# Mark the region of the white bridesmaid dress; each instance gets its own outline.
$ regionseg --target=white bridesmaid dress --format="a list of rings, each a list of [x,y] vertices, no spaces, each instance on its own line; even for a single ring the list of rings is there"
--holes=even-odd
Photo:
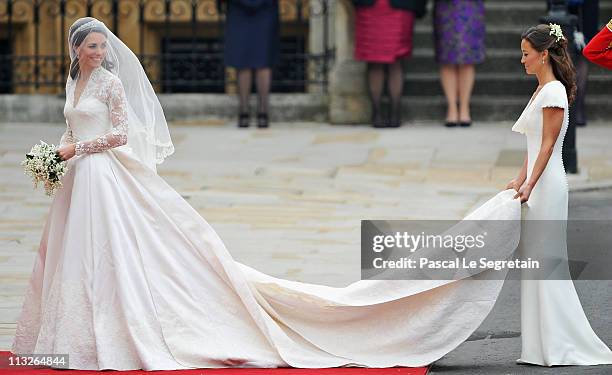
[[[568,186],[562,159],[562,147],[569,120],[567,95],[564,85],[559,81],[555,80],[544,85],[537,94],[528,104],[512,129],[527,136],[528,162],[527,180],[531,176],[541,145],[543,126],[543,108],[556,107],[564,109],[564,118],[561,130],[548,163],[532,191],[528,201],[523,208],[523,223],[518,251],[525,257],[540,258],[544,255],[561,261],[555,270],[553,278],[541,280],[524,278],[521,281],[521,333],[522,351],[517,363],[530,363],[544,366],[563,365],[585,365],[612,364],[612,352],[592,329],[583,310],[570,275],[567,263],[567,251],[566,236],[563,225],[568,219]],[[549,223],[556,221],[559,225],[528,223],[532,220],[545,220]],[[542,233],[540,228],[551,228],[558,232],[554,234]]]

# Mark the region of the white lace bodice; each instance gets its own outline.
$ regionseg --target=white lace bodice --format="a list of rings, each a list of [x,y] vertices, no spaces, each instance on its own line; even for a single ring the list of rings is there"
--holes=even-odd
[[[121,80],[103,67],[98,67],[91,73],[90,77],[83,90],[77,103],[75,105],[75,90],[77,81],[69,78],[66,85],[66,101],[64,109],[64,115],[66,119],[67,128],[60,141],[60,145],[76,143],[76,155],[99,152],[127,144],[128,127],[127,102],[123,86]]]

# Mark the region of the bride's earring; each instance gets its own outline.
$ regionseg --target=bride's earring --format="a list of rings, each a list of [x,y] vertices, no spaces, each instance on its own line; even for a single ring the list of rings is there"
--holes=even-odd
[[[545,64],[545,60],[543,58],[542,60],[542,64]]]

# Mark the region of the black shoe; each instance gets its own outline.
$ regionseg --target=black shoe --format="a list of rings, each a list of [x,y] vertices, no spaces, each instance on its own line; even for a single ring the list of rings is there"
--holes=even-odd
[[[471,121],[467,121],[469,122],[459,122],[459,126],[464,127],[470,127],[471,125]]]
[[[447,127],[454,127],[458,126],[458,123],[456,122],[452,122],[446,121],[444,125]]]
[[[267,128],[269,127],[268,114],[266,113],[258,113],[257,118],[257,127],[260,128]]]
[[[399,113],[390,116],[390,119],[388,123],[388,127],[395,128],[397,128],[401,126],[401,117]]]
[[[381,115],[377,113],[374,113],[372,117],[372,126],[375,128],[384,128],[388,127]]]
[[[241,113],[239,114],[238,127],[243,128],[249,127],[250,119],[250,117],[248,113]]]

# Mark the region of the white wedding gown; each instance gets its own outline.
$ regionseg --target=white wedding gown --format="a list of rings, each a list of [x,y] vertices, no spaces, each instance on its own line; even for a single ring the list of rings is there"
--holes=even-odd
[[[343,289],[274,278],[233,260],[215,231],[185,200],[151,169],[135,158],[125,143],[128,126],[121,81],[101,67],[93,72],[78,104],[74,107],[74,82],[68,81],[65,113],[68,128],[61,142],[92,140],[78,145],[78,156],[70,159],[68,171],[49,211],[12,349],[13,353],[68,353],[71,369],[141,369],[151,370],[239,366],[244,367],[295,367],[314,368],[344,366],[424,366],[436,361],[468,338],[491,311],[504,280],[478,280],[485,273],[458,280],[356,281]],[[521,206],[511,189],[501,192],[470,214],[467,219],[520,221]],[[518,245],[521,228],[510,226],[498,245],[502,253],[510,255]]]
[[[523,278],[521,282],[521,330],[522,352],[517,362],[548,366],[557,365],[583,365],[612,364],[612,352],[593,331],[583,310],[569,273],[567,262],[567,248],[565,232],[563,225],[568,219],[568,186],[562,159],[562,147],[569,120],[568,103],[565,87],[560,81],[551,81],[543,86],[539,92],[528,104],[512,129],[526,135],[528,154],[528,162],[527,181],[531,175],[536,159],[540,150],[543,130],[543,108],[556,107],[564,109],[564,118],[561,130],[548,163],[532,191],[523,211],[523,223],[518,251],[524,258],[531,257],[539,260],[544,256],[562,261],[554,271],[554,278],[543,280]],[[562,225],[538,224],[530,224],[528,220],[541,220],[558,223]],[[559,231],[559,235],[541,232],[544,227]]]

